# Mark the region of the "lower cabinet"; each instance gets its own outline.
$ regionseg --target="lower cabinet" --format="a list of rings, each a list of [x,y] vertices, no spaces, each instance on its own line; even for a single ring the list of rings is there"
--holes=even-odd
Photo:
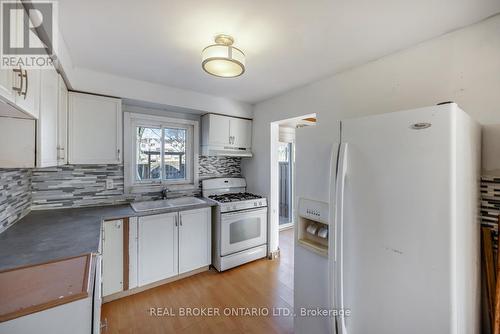
[[[142,217],[138,221],[138,285],[142,286],[210,265],[211,261],[211,208],[203,208],[203,209],[183,211],[179,212]]]
[[[202,210],[183,211],[179,213],[179,274],[191,271],[210,264],[211,262],[211,213],[210,209],[200,209]]]
[[[138,285],[141,286],[174,276],[178,274],[178,212],[158,215],[140,217],[138,225]]]
[[[124,224],[123,220],[115,220],[113,221],[105,221],[103,224],[103,247],[102,251],[103,255],[102,266],[103,266],[102,273],[103,280],[102,289],[102,295],[105,296],[122,291],[123,291],[124,275],[124,268],[123,264],[124,252]]]
[[[102,292],[103,298],[126,290],[130,290],[170,278],[198,269],[209,266],[211,262],[211,208],[200,209],[131,218],[122,220],[106,221],[103,224],[102,252],[103,260],[102,268],[103,278]],[[113,295],[110,300],[117,298]]]

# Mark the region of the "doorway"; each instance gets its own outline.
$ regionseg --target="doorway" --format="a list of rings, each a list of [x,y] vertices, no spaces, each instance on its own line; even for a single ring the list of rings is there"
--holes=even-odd
[[[293,227],[294,220],[293,213],[293,168],[293,155],[294,147],[293,142],[280,142],[278,147],[279,181],[279,230],[281,230]]]
[[[290,228],[290,236],[294,238],[295,230],[294,226],[295,206],[296,202],[294,194],[294,182],[296,152],[295,151],[295,137],[296,129],[301,127],[315,125],[315,114],[308,114],[299,117],[281,120],[270,123],[270,182],[269,211],[270,211],[268,233],[269,249],[270,257],[279,254],[288,247],[280,247],[280,238],[282,234],[280,231],[284,231]],[[293,248],[288,251],[293,252]]]

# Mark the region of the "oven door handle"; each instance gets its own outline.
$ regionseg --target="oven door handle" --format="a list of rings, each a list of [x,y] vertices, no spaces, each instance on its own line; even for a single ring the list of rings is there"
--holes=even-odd
[[[253,213],[261,212],[264,213],[264,211],[267,215],[267,207],[260,207],[262,208],[249,209],[233,212],[227,212],[221,213],[221,216],[224,217],[232,217],[241,215],[245,215]]]

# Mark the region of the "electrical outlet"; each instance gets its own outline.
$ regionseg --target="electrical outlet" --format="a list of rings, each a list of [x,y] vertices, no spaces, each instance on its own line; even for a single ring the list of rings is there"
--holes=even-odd
[[[114,184],[113,179],[106,179],[106,189],[109,190],[114,188]]]

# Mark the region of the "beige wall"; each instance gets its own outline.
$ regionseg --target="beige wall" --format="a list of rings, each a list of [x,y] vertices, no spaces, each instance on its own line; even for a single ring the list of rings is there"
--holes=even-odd
[[[455,101],[463,109],[484,126],[483,172],[500,174],[500,14],[487,20],[369,63],[291,91],[256,105],[254,109],[254,126],[253,141],[254,159],[243,160],[243,172],[248,181],[250,190],[264,194],[269,194],[270,145],[269,140],[270,122],[311,113],[317,113],[319,123],[334,125],[336,120],[359,116],[402,110],[432,105],[444,101]]]

